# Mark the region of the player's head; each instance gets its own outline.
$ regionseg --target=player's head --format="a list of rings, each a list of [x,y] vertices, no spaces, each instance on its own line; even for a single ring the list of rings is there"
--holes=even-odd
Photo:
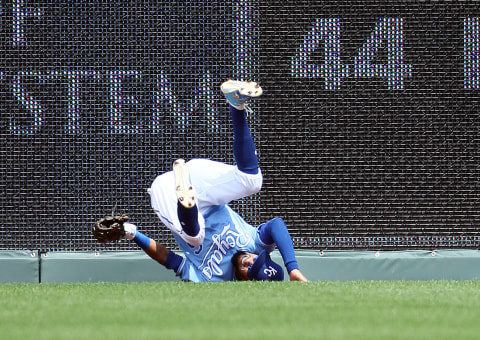
[[[283,281],[284,275],[282,267],[273,261],[271,259],[268,253],[264,249],[259,255],[242,251],[237,252],[232,258],[232,262],[234,266],[235,274],[236,279],[244,281],[247,280],[274,280]]]

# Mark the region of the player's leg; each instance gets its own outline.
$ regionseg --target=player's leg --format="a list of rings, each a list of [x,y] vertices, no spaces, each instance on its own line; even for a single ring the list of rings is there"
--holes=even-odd
[[[240,171],[250,174],[257,174],[259,170],[258,160],[253,139],[246,118],[245,110],[239,110],[230,105],[229,107],[232,120],[234,134],[233,149],[234,158],[237,166]]]
[[[236,166],[205,159],[193,159],[187,163],[191,176],[191,181],[195,188],[198,200],[197,204],[200,212],[206,211],[210,206],[226,204],[233,200],[239,199],[255,193],[261,189],[262,181],[262,175],[259,167],[253,139],[246,119],[246,101],[258,97],[262,94],[262,89],[257,83],[228,80],[221,85],[221,90],[226,97],[229,104],[229,112],[231,117],[234,135],[233,150]]]
[[[255,82],[239,82],[230,80],[222,84],[221,89],[230,104],[230,111],[234,132],[234,155],[238,166],[230,165],[205,159],[195,159],[188,162],[186,168],[184,162],[180,162],[176,173],[170,172],[156,178],[149,191],[151,196],[153,209],[167,227],[189,244],[195,246],[202,244],[205,232],[202,213],[214,205],[222,205],[234,200],[250,195],[260,190],[262,182],[262,176],[259,169],[253,141],[247,122],[245,112],[245,101],[262,95],[262,90]]]
[[[185,207],[181,204],[177,194],[177,181],[173,170],[156,177],[148,191],[151,197],[152,208],[159,217],[165,226],[167,226],[173,233],[181,238],[187,243],[194,246],[202,245],[205,233],[204,230],[204,219],[201,213],[195,212],[197,208],[197,204],[190,207]],[[186,182],[181,184],[181,191],[186,195],[189,191],[189,187],[184,183],[188,183],[188,176]],[[191,194],[185,196],[185,202],[191,201]],[[196,223],[191,221],[196,218]],[[193,226],[193,228],[188,227]]]
[[[177,159],[173,165],[173,170],[175,178],[175,184],[177,199],[177,215],[183,230],[186,234],[192,237],[196,237],[200,232],[200,225],[198,221],[198,210],[196,202],[196,198],[193,186],[190,182],[189,170],[184,159]]]
[[[250,99],[259,97],[263,92],[262,88],[256,83],[251,81],[247,82],[228,80],[221,85],[221,89],[229,103],[229,107],[232,123],[234,136],[233,149],[234,156],[238,169],[243,172],[250,174],[258,174],[258,161],[252,136],[247,121],[245,108],[246,102]]]

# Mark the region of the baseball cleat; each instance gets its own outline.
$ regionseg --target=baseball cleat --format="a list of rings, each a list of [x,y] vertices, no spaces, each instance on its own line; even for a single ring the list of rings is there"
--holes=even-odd
[[[221,84],[221,90],[225,96],[230,105],[234,107],[239,110],[245,109],[245,102],[250,99],[257,98],[261,96],[263,92],[262,88],[256,82],[250,81],[237,81],[229,79],[225,82]]]
[[[189,179],[189,173],[187,165],[184,159],[177,159],[173,164],[173,170],[175,178],[176,192],[177,197],[179,202],[186,208],[192,208],[195,204],[195,193],[192,185]]]

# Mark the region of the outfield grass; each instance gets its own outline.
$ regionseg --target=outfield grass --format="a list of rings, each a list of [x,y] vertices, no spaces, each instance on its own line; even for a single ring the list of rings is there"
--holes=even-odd
[[[306,339],[478,339],[480,335],[480,281],[355,281],[351,282],[234,282],[203,284],[175,282],[143,283],[15,284],[0,284],[0,339],[8,339],[198,339]]]

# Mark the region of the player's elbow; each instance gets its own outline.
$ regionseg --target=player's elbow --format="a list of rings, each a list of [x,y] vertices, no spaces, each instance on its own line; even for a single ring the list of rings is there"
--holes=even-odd
[[[263,178],[260,173],[260,175],[252,178],[245,178],[245,180],[243,184],[244,188],[245,192],[246,190],[247,195],[252,195],[257,193],[261,190],[263,182]]]
[[[270,220],[271,225],[273,228],[282,229],[288,230],[287,226],[284,220],[280,217],[275,217]]]

